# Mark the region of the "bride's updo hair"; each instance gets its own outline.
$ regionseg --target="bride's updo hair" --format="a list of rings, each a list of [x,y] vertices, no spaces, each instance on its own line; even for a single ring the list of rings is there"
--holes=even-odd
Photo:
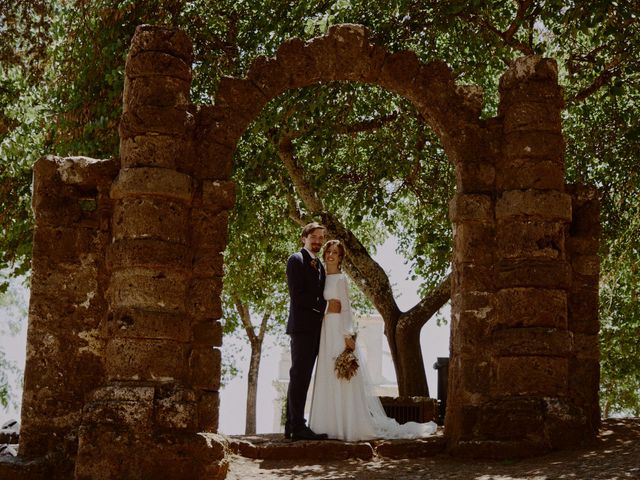
[[[345,248],[343,244],[338,239],[334,239],[326,242],[323,247],[323,258],[326,262],[326,254],[328,250],[331,246],[336,246],[339,253],[339,258],[338,267],[341,268],[342,262],[345,256]]]

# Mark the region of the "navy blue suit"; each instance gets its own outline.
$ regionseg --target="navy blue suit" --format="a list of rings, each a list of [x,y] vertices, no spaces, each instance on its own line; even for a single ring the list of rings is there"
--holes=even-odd
[[[321,327],[326,305],[323,295],[326,275],[322,264],[317,260],[318,267],[314,268],[311,262],[311,256],[305,248],[289,257],[287,264],[287,279],[290,298],[289,313],[286,333],[290,335],[291,343],[291,357],[292,361],[287,402],[287,426],[293,433],[305,426],[304,408],[314,364],[318,355]]]

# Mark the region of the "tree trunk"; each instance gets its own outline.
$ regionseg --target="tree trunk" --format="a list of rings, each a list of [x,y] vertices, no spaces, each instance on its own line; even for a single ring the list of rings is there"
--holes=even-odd
[[[246,417],[245,426],[245,435],[252,435],[256,434],[257,400],[258,381],[261,356],[262,342],[256,342],[251,344],[251,356],[249,366],[247,385]]]
[[[231,295],[251,346],[251,355],[248,374],[245,428],[245,435],[252,435],[256,434],[257,403],[257,397],[259,370],[261,359],[261,353],[268,320],[272,312],[268,311],[264,313],[260,324],[258,334],[256,334],[252,323],[249,309],[247,305],[240,300],[239,296],[232,293]]]

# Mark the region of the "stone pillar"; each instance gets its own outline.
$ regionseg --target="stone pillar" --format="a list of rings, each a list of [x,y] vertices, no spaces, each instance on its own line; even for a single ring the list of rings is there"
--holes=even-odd
[[[553,60],[532,56],[518,59],[502,77],[500,85],[501,100],[499,114],[503,120],[503,151],[498,163],[496,182],[496,233],[498,246],[496,260],[496,303],[497,313],[490,340],[493,358],[491,402],[484,406],[478,421],[478,433],[486,439],[502,441],[504,450],[515,456],[525,456],[551,448],[548,425],[550,413],[557,405],[565,402],[568,391],[568,371],[571,342],[567,321],[567,295],[571,273],[567,259],[564,232],[571,219],[571,197],[564,192],[564,144],[561,129],[562,92],[557,83],[557,66]]]
[[[474,437],[474,432],[468,428],[478,414],[478,408],[489,400],[491,376],[491,360],[487,343],[491,324],[496,314],[494,288],[495,223],[494,218],[495,203],[491,194],[459,191],[450,203],[450,217],[453,224],[454,238],[454,250],[451,297],[452,301],[451,314],[450,356],[445,430],[450,443],[457,445]]]
[[[562,420],[575,415],[570,397],[570,367],[574,357],[573,336],[568,323],[568,292],[571,286],[572,271],[566,248],[565,234],[572,219],[572,198],[564,189],[564,143],[561,130],[562,91],[558,86],[555,62],[535,56],[518,59],[503,76],[500,85],[501,101],[497,120],[502,128],[494,128],[492,143],[502,146],[496,156],[494,184],[490,188],[478,182],[487,175],[473,175],[477,182],[464,181],[473,164],[458,166],[459,190],[451,205],[451,215],[454,226],[454,276],[452,292],[452,333],[449,398],[446,430],[452,452],[477,456],[517,457],[543,452],[559,444],[559,431],[576,425]]]
[[[189,100],[192,54],[191,42],[184,33],[160,27],[143,26],[137,29],[127,61],[123,113],[120,129],[122,168],[110,191],[114,206],[112,221],[113,234],[108,256],[110,278],[108,291],[109,317],[105,327],[107,342],[105,349],[106,384],[92,392],[84,409],[76,467],[76,479],[165,478],[208,479],[225,477],[227,465],[224,441],[214,433],[217,427],[217,394],[220,376],[220,354],[212,345],[221,343],[220,312],[213,303],[221,287],[213,281],[202,281],[193,264],[201,265],[193,253],[192,211],[201,203],[202,187],[194,180],[187,166],[193,164],[191,141],[193,122]]]
[[[557,438],[558,448],[578,444],[581,436],[590,437],[596,435],[600,422],[599,394],[600,360],[598,335],[599,331],[599,260],[598,253],[600,238],[600,206],[598,193],[595,188],[582,185],[567,185],[567,191],[572,196],[572,222],[567,231],[567,252],[572,270],[572,280],[568,298],[568,324],[573,340],[573,350],[569,360],[569,397],[573,410],[572,427],[568,433],[566,428],[558,432]]]
[[[59,451],[65,460],[74,456],[77,448],[77,431],[80,424],[85,394],[104,383],[103,342],[98,330],[108,314],[105,296],[105,251],[111,239],[110,228],[111,204],[109,189],[120,165],[115,160],[96,160],[82,157],[62,158],[49,156],[38,160],[34,167],[34,183],[32,203],[35,216],[32,259],[31,292],[27,340],[27,354],[21,415],[20,456],[43,457]]]

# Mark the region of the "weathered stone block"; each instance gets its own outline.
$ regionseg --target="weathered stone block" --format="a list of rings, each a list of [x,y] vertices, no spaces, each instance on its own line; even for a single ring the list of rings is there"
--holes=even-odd
[[[528,259],[524,260],[516,259],[504,259],[499,261],[496,267],[497,274],[496,279],[496,288],[503,288],[526,287],[537,287],[553,289],[568,289],[571,281],[571,270],[569,265],[566,261],[556,260]]]
[[[502,357],[497,359],[497,372],[495,384],[492,389],[494,394],[500,396],[525,395],[566,395],[568,385],[568,362],[567,358],[535,356],[519,356],[515,357]]]
[[[511,62],[509,69],[500,77],[500,90],[502,91],[516,86],[524,82],[532,81],[547,81],[552,86],[556,85],[558,74],[557,62],[553,59],[548,58],[544,58],[539,55],[530,55],[517,58]]]
[[[403,96],[408,96],[411,92],[411,86],[415,77],[418,73],[420,64],[416,54],[412,51],[403,50],[387,56],[381,69],[378,81],[380,85],[390,90]]]
[[[345,74],[349,75],[349,71],[345,72],[339,72],[336,63],[338,60],[336,50],[336,40],[325,34],[324,36],[312,38],[305,42],[304,47],[306,54],[314,64],[317,71],[318,78],[324,81],[331,81],[336,80],[338,75]]]
[[[398,440],[385,441],[385,440],[375,442],[375,455],[379,457],[395,459],[422,458],[431,457],[445,452],[446,442],[443,437],[433,437],[424,439]]]
[[[184,136],[194,123],[193,115],[183,107],[160,107],[144,105],[123,112],[119,128],[121,138],[131,137],[148,134],[169,135]]]
[[[512,84],[509,88],[500,88],[500,103],[498,109],[498,115],[503,116],[505,112],[515,104],[523,102],[536,102],[554,105],[558,108],[564,108],[564,89],[558,85],[548,81],[542,80],[532,80],[530,81],[520,82],[516,84]]]
[[[468,405],[481,405],[486,401],[490,392],[490,387],[492,379],[491,365],[488,361],[477,358],[472,362],[468,362],[461,375],[461,381],[462,399]]]
[[[180,272],[190,272],[192,267],[192,259],[193,253],[189,246],[177,243],[168,242],[151,238],[140,238],[129,240],[120,240],[113,243],[107,248],[106,262],[107,266],[111,271],[136,267],[146,267],[147,269],[168,270]]]
[[[182,140],[173,136],[161,135],[139,135],[122,138],[120,142],[120,152],[123,168],[140,167],[144,166],[171,169],[175,169],[177,159],[183,154],[186,143]]]
[[[188,288],[185,273],[172,271],[162,271],[155,269],[149,269],[136,267],[125,270],[120,270],[113,272],[107,296],[113,309],[139,308],[153,311],[176,312],[181,312],[185,310],[185,298]]]
[[[547,102],[543,103],[535,102],[525,102],[521,101],[512,105],[505,111],[504,120],[504,132],[507,133],[522,131],[540,131],[561,132],[561,128],[560,109],[558,105],[551,104]]]
[[[88,228],[58,227],[43,225],[36,225],[34,229],[32,256],[36,262],[55,268],[54,264],[75,264],[79,267],[86,262],[86,257],[92,253],[103,252],[112,239],[109,232]]]
[[[498,221],[496,225],[497,253],[502,258],[530,258],[561,259],[565,257],[565,233],[563,224],[556,222],[551,222],[507,219]]]
[[[146,25],[141,25],[136,28],[129,52],[128,60],[148,51],[163,52],[175,56],[183,60],[187,65],[191,64],[193,56],[193,48],[191,40],[184,31],[164,26]],[[157,70],[161,72],[164,65],[156,65]]]
[[[189,390],[168,388],[168,389],[160,388],[156,390],[156,396],[154,402],[154,425],[162,429],[175,430],[184,430],[194,432],[198,431],[198,421],[196,395],[193,391]]]
[[[235,204],[235,182],[231,181],[223,181],[216,180],[212,181],[203,181],[202,190],[203,188],[202,199],[202,207],[212,214],[231,209]]]
[[[468,221],[491,223],[494,221],[494,206],[490,195],[472,194],[462,194],[458,193],[452,199],[449,204],[449,217],[452,222],[457,223]]]
[[[546,132],[514,132],[506,135],[504,141],[503,154],[507,160],[529,158],[544,159],[554,161],[562,164],[564,160],[565,141],[563,137],[560,133]]]
[[[200,345],[214,346],[218,347],[222,345],[223,331],[221,322],[216,320],[205,320],[194,325],[192,331],[193,343]]]
[[[62,452],[62,455],[74,456],[77,451],[78,441],[78,428],[49,428],[42,426],[31,426],[23,421],[20,428],[18,459],[44,458],[53,451]],[[0,478],[15,480],[53,480],[50,474],[51,463],[35,462],[35,465],[40,465],[41,476],[36,475],[33,469],[19,469],[20,474],[24,472],[24,476],[10,474],[6,476],[1,476],[5,473],[0,466]],[[73,464],[69,462],[64,469],[62,465],[57,466],[56,472],[61,478],[73,478]]]
[[[465,223],[457,224],[454,229],[454,262],[468,262],[480,265],[490,265],[493,261],[493,257],[495,246],[495,230],[493,225],[469,222]]]
[[[498,330],[493,332],[491,338],[491,344],[496,356],[513,356],[522,355],[545,356],[559,356],[568,357],[572,349],[572,334],[566,330],[562,330],[538,327],[531,327],[529,328],[514,328]]]
[[[128,58],[125,69],[126,78],[135,79],[139,77],[154,77],[158,79],[165,77],[178,79],[190,83],[192,79],[191,68],[184,60],[168,53],[157,51],[143,51],[134,56]]]
[[[455,91],[459,97],[461,97],[463,105],[472,113],[472,118],[480,118],[484,104],[484,92],[483,88],[477,85],[469,84],[456,84]]]
[[[264,56],[259,56],[254,59],[249,68],[247,74],[247,78],[251,81],[261,90],[265,97],[270,98],[274,98],[286,90],[289,86],[287,76],[282,74],[282,67],[276,58],[268,58]]]
[[[220,277],[224,275],[223,262],[223,257],[221,252],[225,249],[218,246],[211,247],[207,246],[199,246],[194,250],[193,269],[193,275],[199,277],[209,277],[216,276]]]
[[[598,404],[598,397],[600,378],[600,363],[598,359],[574,358],[569,361],[569,393],[570,397],[585,405],[589,405]]]
[[[598,315],[599,299],[597,287],[585,287],[572,290],[568,298],[569,324],[569,330],[575,333],[588,334],[597,334],[599,330],[599,319]]]
[[[194,388],[211,391],[218,391],[220,387],[221,365],[221,353],[219,349],[210,347],[197,347],[192,350],[189,358],[190,378],[191,384]]]
[[[215,104],[233,111],[236,118],[241,119],[244,124],[248,126],[257,116],[269,100],[255,84],[249,80],[229,77],[222,77],[220,81],[215,99]]]
[[[597,433],[597,425],[594,429],[587,412],[581,408],[573,405],[563,398],[547,398],[545,401],[546,410],[545,415],[545,429],[551,445],[556,449],[569,448],[591,443]]]
[[[228,235],[228,211],[212,212],[207,209],[201,208],[193,208],[191,211],[191,232],[192,244],[200,249],[206,249],[207,253],[211,248],[214,251],[222,252],[226,247]]]
[[[86,308],[90,305],[91,300],[99,293],[98,281],[99,269],[97,254],[92,253],[81,256],[81,264],[71,263],[45,263],[47,259],[41,257],[34,261],[34,272],[32,277],[31,294],[33,298],[43,297],[59,305],[66,304],[75,308],[82,306]]]
[[[566,291],[561,290],[534,288],[506,288],[498,291],[496,297],[497,314],[493,318],[496,328],[531,327],[545,327],[561,329],[566,329],[568,324],[567,295]]]
[[[371,58],[369,55],[369,32],[367,28],[361,25],[347,24],[330,26],[327,36],[329,40],[333,41],[335,52],[334,78],[337,80],[347,80],[359,82],[364,81],[371,77]],[[378,65],[374,65],[374,68],[380,69],[382,65],[381,61]]]
[[[109,338],[126,338],[175,340],[181,342],[191,341],[192,331],[190,320],[184,313],[171,313],[155,311],[147,311],[134,308],[113,311],[106,323],[106,332]]]
[[[149,77],[127,78],[124,84],[123,99],[123,104],[124,111],[136,111],[140,106],[167,107],[186,107],[190,102],[189,96],[190,86],[190,81],[186,81],[179,78],[168,76],[158,76],[154,77]]]
[[[167,198],[190,203],[193,193],[192,180],[190,176],[170,169],[162,168],[152,168],[140,167],[138,168],[122,168],[111,189],[111,199],[120,199],[135,196],[155,196]]]
[[[71,385],[68,390],[48,386],[44,384],[31,383],[31,386],[36,388],[29,388],[23,396],[22,415],[26,421],[24,426],[32,431],[40,428],[50,431],[55,430],[61,434],[72,431],[78,427],[82,418],[83,398],[86,393],[86,389],[76,390],[77,385]],[[50,379],[47,384],[53,384]]]
[[[457,354],[476,355],[485,350],[489,337],[490,328],[492,323],[490,318],[494,315],[494,310],[491,304],[491,299],[486,299],[486,305],[478,308],[461,309],[454,301],[452,308],[452,329],[456,333],[451,338],[451,349],[453,354]]]
[[[222,309],[220,297],[222,289],[222,278],[218,277],[211,277],[209,278],[196,278],[192,280],[189,288],[189,292],[186,303],[188,312],[196,319],[219,319],[222,315]]]
[[[288,79],[288,88],[297,88],[307,86],[318,82],[321,78],[320,72],[316,66],[314,59],[305,48],[304,42],[298,38],[291,38],[282,43],[277,51],[276,58],[282,68],[281,74]]]
[[[34,194],[47,193],[64,185],[80,187],[80,191],[88,189],[101,189],[109,185],[119,171],[120,165],[118,159],[96,159],[82,156],[62,157],[49,155],[39,159],[34,165]]]
[[[228,468],[228,461],[225,457],[228,446],[225,438],[211,433],[206,434],[179,432],[172,432],[158,437],[154,437],[154,443],[149,450],[150,454],[145,463],[145,474],[143,478],[162,478],[182,480],[198,480],[221,479],[225,478]]]
[[[601,233],[600,218],[600,210],[599,193],[595,188],[582,185],[566,185],[567,191],[572,197],[572,220],[568,233],[569,237],[568,242],[572,254],[585,255],[596,255],[599,248],[599,241]]]
[[[219,143],[209,137],[207,131],[203,131],[198,134],[204,138],[197,143],[197,156],[195,165],[193,167],[193,175],[198,178],[203,179],[215,179],[224,181],[229,179],[231,174],[233,164],[232,161],[234,149],[228,145]]]
[[[533,189],[538,190],[553,190],[562,191],[564,187],[564,178],[565,170],[564,165],[561,161],[554,160],[523,158],[515,158],[513,159],[504,159],[498,162],[496,178],[496,189],[500,191]]]
[[[409,86],[409,91],[405,96],[413,102],[420,111],[426,113],[425,118],[439,136],[445,135],[453,130],[454,124],[459,128],[467,128],[470,124],[460,120],[469,120],[473,117],[465,106],[464,100],[459,94],[454,82],[454,77],[451,69],[447,63],[440,60],[433,60],[425,64],[420,63],[413,81]],[[451,111],[455,111],[456,115],[451,115]]]
[[[596,255],[599,249],[600,243],[598,236],[589,237],[577,237],[567,236],[565,241],[567,253],[569,256],[585,254],[586,255]]]
[[[43,186],[34,186],[35,191],[32,202],[36,224],[40,226],[46,225],[54,227],[70,227],[77,226],[82,217],[81,201],[77,191],[73,187],[67,186],[58,186],[53,190],[46,191]]]
[[[491,439],[517,439],[541,435],[543,427],[544,415],[544,407],[542,401],[536,398],[520,397],[512,397],[489,402],[479,408],[477,431],[479,435]]]
[[[599,360],[600,358],[599,343],[599,338],[597,334],[591,334],[573,333],[573,355],[578,359],[584,359]]]
[[[495,166],[491,163],[479,161],[473,162],[464,161],[456,163],[456,171],[457,191],[462,194],[489,193],[493,192],[496,175]]]
[[[169,340],[123,338],[114,338],[109,341],[105,353],[105,361],[108,379],[113,380],[160,381],[172,381],[185,382],[188,376],[188,345],[183,343]]]
[[[237,143],[242,135],[246,130],[248,126],[248,122],[241,118],[237,118],[233,115],[233,111],[224,105],[214,105],[212,106],[202,106],[197,111],[198,120],[197,125],[197,134],[199,138],[205,139],[211,144],[219,144],[235,150]],[[228,176],[224,177],[210,177],[213,178],[219,178],[228,179]],[[229,168],[233,167],[230,163]]]
[[[145,238],[154,238],[167,241],[186,244],[188,237],[188,224],[185,220],[189,213],[188,205],[181,202],[176,202],[160,198],[147,197],[147,198],[129,198],[118,201],[114,209],[113,220],[113,240]]]
[[[202,432],[217,432],[219,420],[219,406],[220,404],[219,393],[214,391],[199,391],[198,408],[198,429]]]
[[[122,400],[118,401],[111,400],[109,401],[89,401],[85,406],[83,412],[83,425],[91,424],[93,426],[102,424],[113,425],[120,427],[151,428],[153,417],[153,402],[131,401],[126,401]]]
[[[571,222],[571,197],[561,192],[551,191],[525,190],[514,190],[503,192],[496,202],[496,219],[523,218],[535,217],[546,221]]]
[[[473,263],[458,263],[454,265],[452,285],[455,291],[466,291],[470,292],[477,291],[493,291],[494,287],[494,275],[493,266],[481,265],[477,265]]]
[[[574,274],[592,278],[595,280],[594,284],[596,284],[600,271],[600,259],[598,255],[573,255],[571,258],[571,263]]]

